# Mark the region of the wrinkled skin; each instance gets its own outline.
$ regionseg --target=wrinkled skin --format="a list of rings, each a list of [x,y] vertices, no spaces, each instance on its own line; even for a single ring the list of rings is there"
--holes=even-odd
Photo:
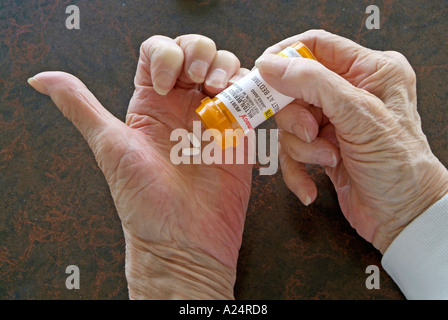
[[[391,242],[407,224],[448,192],[447,170],[431,152],[427,139],[422,131],[420,118],[417,110],[416,77],[412,67],[402,55],[396,52],[383,52],[367,49],[347,39],[319,30],[312,30],[303,34],[287,39],[268,49],[256,64],[263,78],[280,92],[298,99],[277,114],[276,121],[282,132],[279,138],[281,146],[280,161],[285,183],[308,206],[317,196],[316,186],[306,172],[305,163],[323,164],[336,190],[342,212],[359,234],[384,253]],[[272,54],[298,41],[302,41],[313,51],[319,63],[309,59],[285,59]]]
[[[191,129],[192,121],[197,120],[194,111],[205,94],[215,95],[248,71],[241,69],[237,58],[225,51],[217,51],[212,40],[196,35],[188,35],[173,39],[155,36],[143,43],[135,80],[135,92],[130,103],[125,123],[117,119],[106,110],[76,77],[60,72],[43,72],[30,79],[30,84],[41,93],[49,95],[67,118],[71,120],[88,142],[109,185],[123,228],[126,241],[126,270],[131,298],[203,298],[231,296],[251,184],[251,165],[173,165],[169,158],[171,146],[170,133],[177,128]],[[371,242],[382,252],[408,223],[448,192],[447,171],[432,153],[422,130],[416,107],[415,75],[405,58],[398,53],[369,50],[343,38],[321,31],[310,31],[284,41],[270,48],[257,64],[263,78],[281,92],[298,99],[277,114],[275,119],[282,130],[280,137],[280,161],[285,183],[308,206],[317,196],[316,185],[305,171],[305,163],[316,163],[324,166],[335,187],[343,213],[362,237]],[[315,54],[320,63],[303,59],[286,59],[273,54],[298,40],[304,41]],[[191,64],[198,59],[201,63]]]
[[[135,91],[129,105],[125,123],[117,119],[104,108],[78,79],[71,75],[60,72],[43,72],[30,79],[30,84],[39,91],[50,96],[65,116],[73,122],[88,142],[107,181],[122,224],[129,256],[137,260],[154,246],[161,245],[167,253],[171,249],[175,252],[192,250],[202,252],[235,272],[251,185],[251,165],[190,165],[186,164],[174,165],[170,159],[170,149],[178,141],[170,142],[170,134],[175,129],[182,128],[191,131],[194,120],[200,121],[194,112],[206,94],[215,94],[223,90],[229,81],[235,81],[249,71],[240,68],[239,60],[229,52],[216,50],[215,44],[209,39],[198,35],[187,35],[172,39],[156,35],[143,43],[135,79]],[[138,265],[141,261],[130,261],[127,256],[127,265]],[[202,61],[190,68],[191,63],[197,60]]]

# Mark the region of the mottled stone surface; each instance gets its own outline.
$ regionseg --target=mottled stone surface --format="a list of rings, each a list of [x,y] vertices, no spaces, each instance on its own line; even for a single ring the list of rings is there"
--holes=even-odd
[[[2,0],[0,4],[0,299],[127,299],[128,295],[124,272],[124,242],[120,224],[106,183],[87,144],[71,123],[65,119],[48,98],[37,93],[26,84],[27,78],[43,70],[62,70],[77,75],[113,114],[124,120],[128,102],[133,92],[133,79],[140,43],[152,35],[161,34],[173,37],[187,33],[200,33],[212,38],[219,48],[233,51],[241,60],[243,66],[249,68],[265,48],[286,37],[314,28],[323,28],[375,49],[400,51],[407,57],[417,73],[419,108],[425,132],[434,152],[444,164],[448,164],[448,121],[446,116],[448,63],[447,44],[448,36],[447,1],[374,1],[381,11],[381,30],[367,30],[365,9],[372,1],[347,0],[283,1],[152,0],[122,1]],[[254,169],[253,190],[247,217],[235,291],[237,299],[403,299],[401,292],[381,267],[381,255],[368,243],[358,236],[343,217],[337,203],[336,195],[322,169],[312,166],[310,170],[318,184],[318,199],[309,207],[304,207],[286,187],[280,172],[273,176],[261,176]],[[70,4],[78,4],[81,14],[81,30],[69,30],[65,27],[66,7]],[[381,289],[368,291],[365,286],[367,265],[378,265],[381,270]],[[81,290],[67,290],[65,268],[73,263],[81,269]],[[275,128],[272,119],[262,127]]]

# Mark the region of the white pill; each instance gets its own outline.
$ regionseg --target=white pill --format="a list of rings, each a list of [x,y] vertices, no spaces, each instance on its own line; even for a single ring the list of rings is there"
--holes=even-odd
[[[200,151],[200,149],[196,148],[185,148],[183,149],[182,150],[182,154],[185,156],[195,156],[199,155]]]
[[[188,138],[189,140],[195,148],[200,148],[201,144],[201,142],[199,140],[193,133],[189,132],[188,134]]]

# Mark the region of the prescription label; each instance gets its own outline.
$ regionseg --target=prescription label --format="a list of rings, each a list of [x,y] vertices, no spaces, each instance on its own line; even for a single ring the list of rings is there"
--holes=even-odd
[[[251,129],[253,129],[272,116],[282,108],[292,102],[295,99],[281,94],[263,80],[258,70],[256,69],[250,73],[236,83],[220,93],[216,97],[224,103],[238,122],[246,134]],[[290,58],[295,57],[301,57],[300,53],[290,47],[286,47],[279,55]]]

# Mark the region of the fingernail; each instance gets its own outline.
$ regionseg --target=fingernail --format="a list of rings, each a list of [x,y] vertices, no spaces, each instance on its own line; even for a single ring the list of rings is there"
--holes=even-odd
[[[295,123],[291,125],[290,131],[295,135],[300,138],[304,136],[305,136],[305,138],[306,142],[310,143],[311,142],[307,129],[302,125],[298,123]]]
[[[27,80],[27,81],[31,87],[32,87],[37,91],[43,94],[48,95],[48,90],[46,86],[44,84],[33,77],[32,77]]]
[[[162,69],[155,77],[153,81],[153,87],[156,92],[160,95],[166,95],[170,91],[173,86],[173,83],[175,79],[174,75],[168,71],[163,71]]]
[[[336,167],[337,163],[337,159],[334,153],[329,151],[323,150],[325,151],[318,152],[316,156],[316,162],[324,166],[335,167]]]
[[[306,128],[304,128],[305,138],[306,136],[306,142],[310,143],[311,141],[310,137],[309,136],[308,132]]]
[[[304,202],[302,203],[306,206],[309,206],[310,202],[311,204],[311,199],[309,195],[307,194],[306,193],[306,197]]]
[[[204,82],[208,69],[208,65],[205,61],[195,60],[190,66],[188,70],[188,74],[193,81],[197,83],[201,83]]]
[[[222,69],[217,69],[213,71],[212,71],[210,75],[208,77],[206,81],[206,85],[216,88],[217,88],[221,89],[226,87],[227,86],[228,78],[227,72],[226,72]]]

